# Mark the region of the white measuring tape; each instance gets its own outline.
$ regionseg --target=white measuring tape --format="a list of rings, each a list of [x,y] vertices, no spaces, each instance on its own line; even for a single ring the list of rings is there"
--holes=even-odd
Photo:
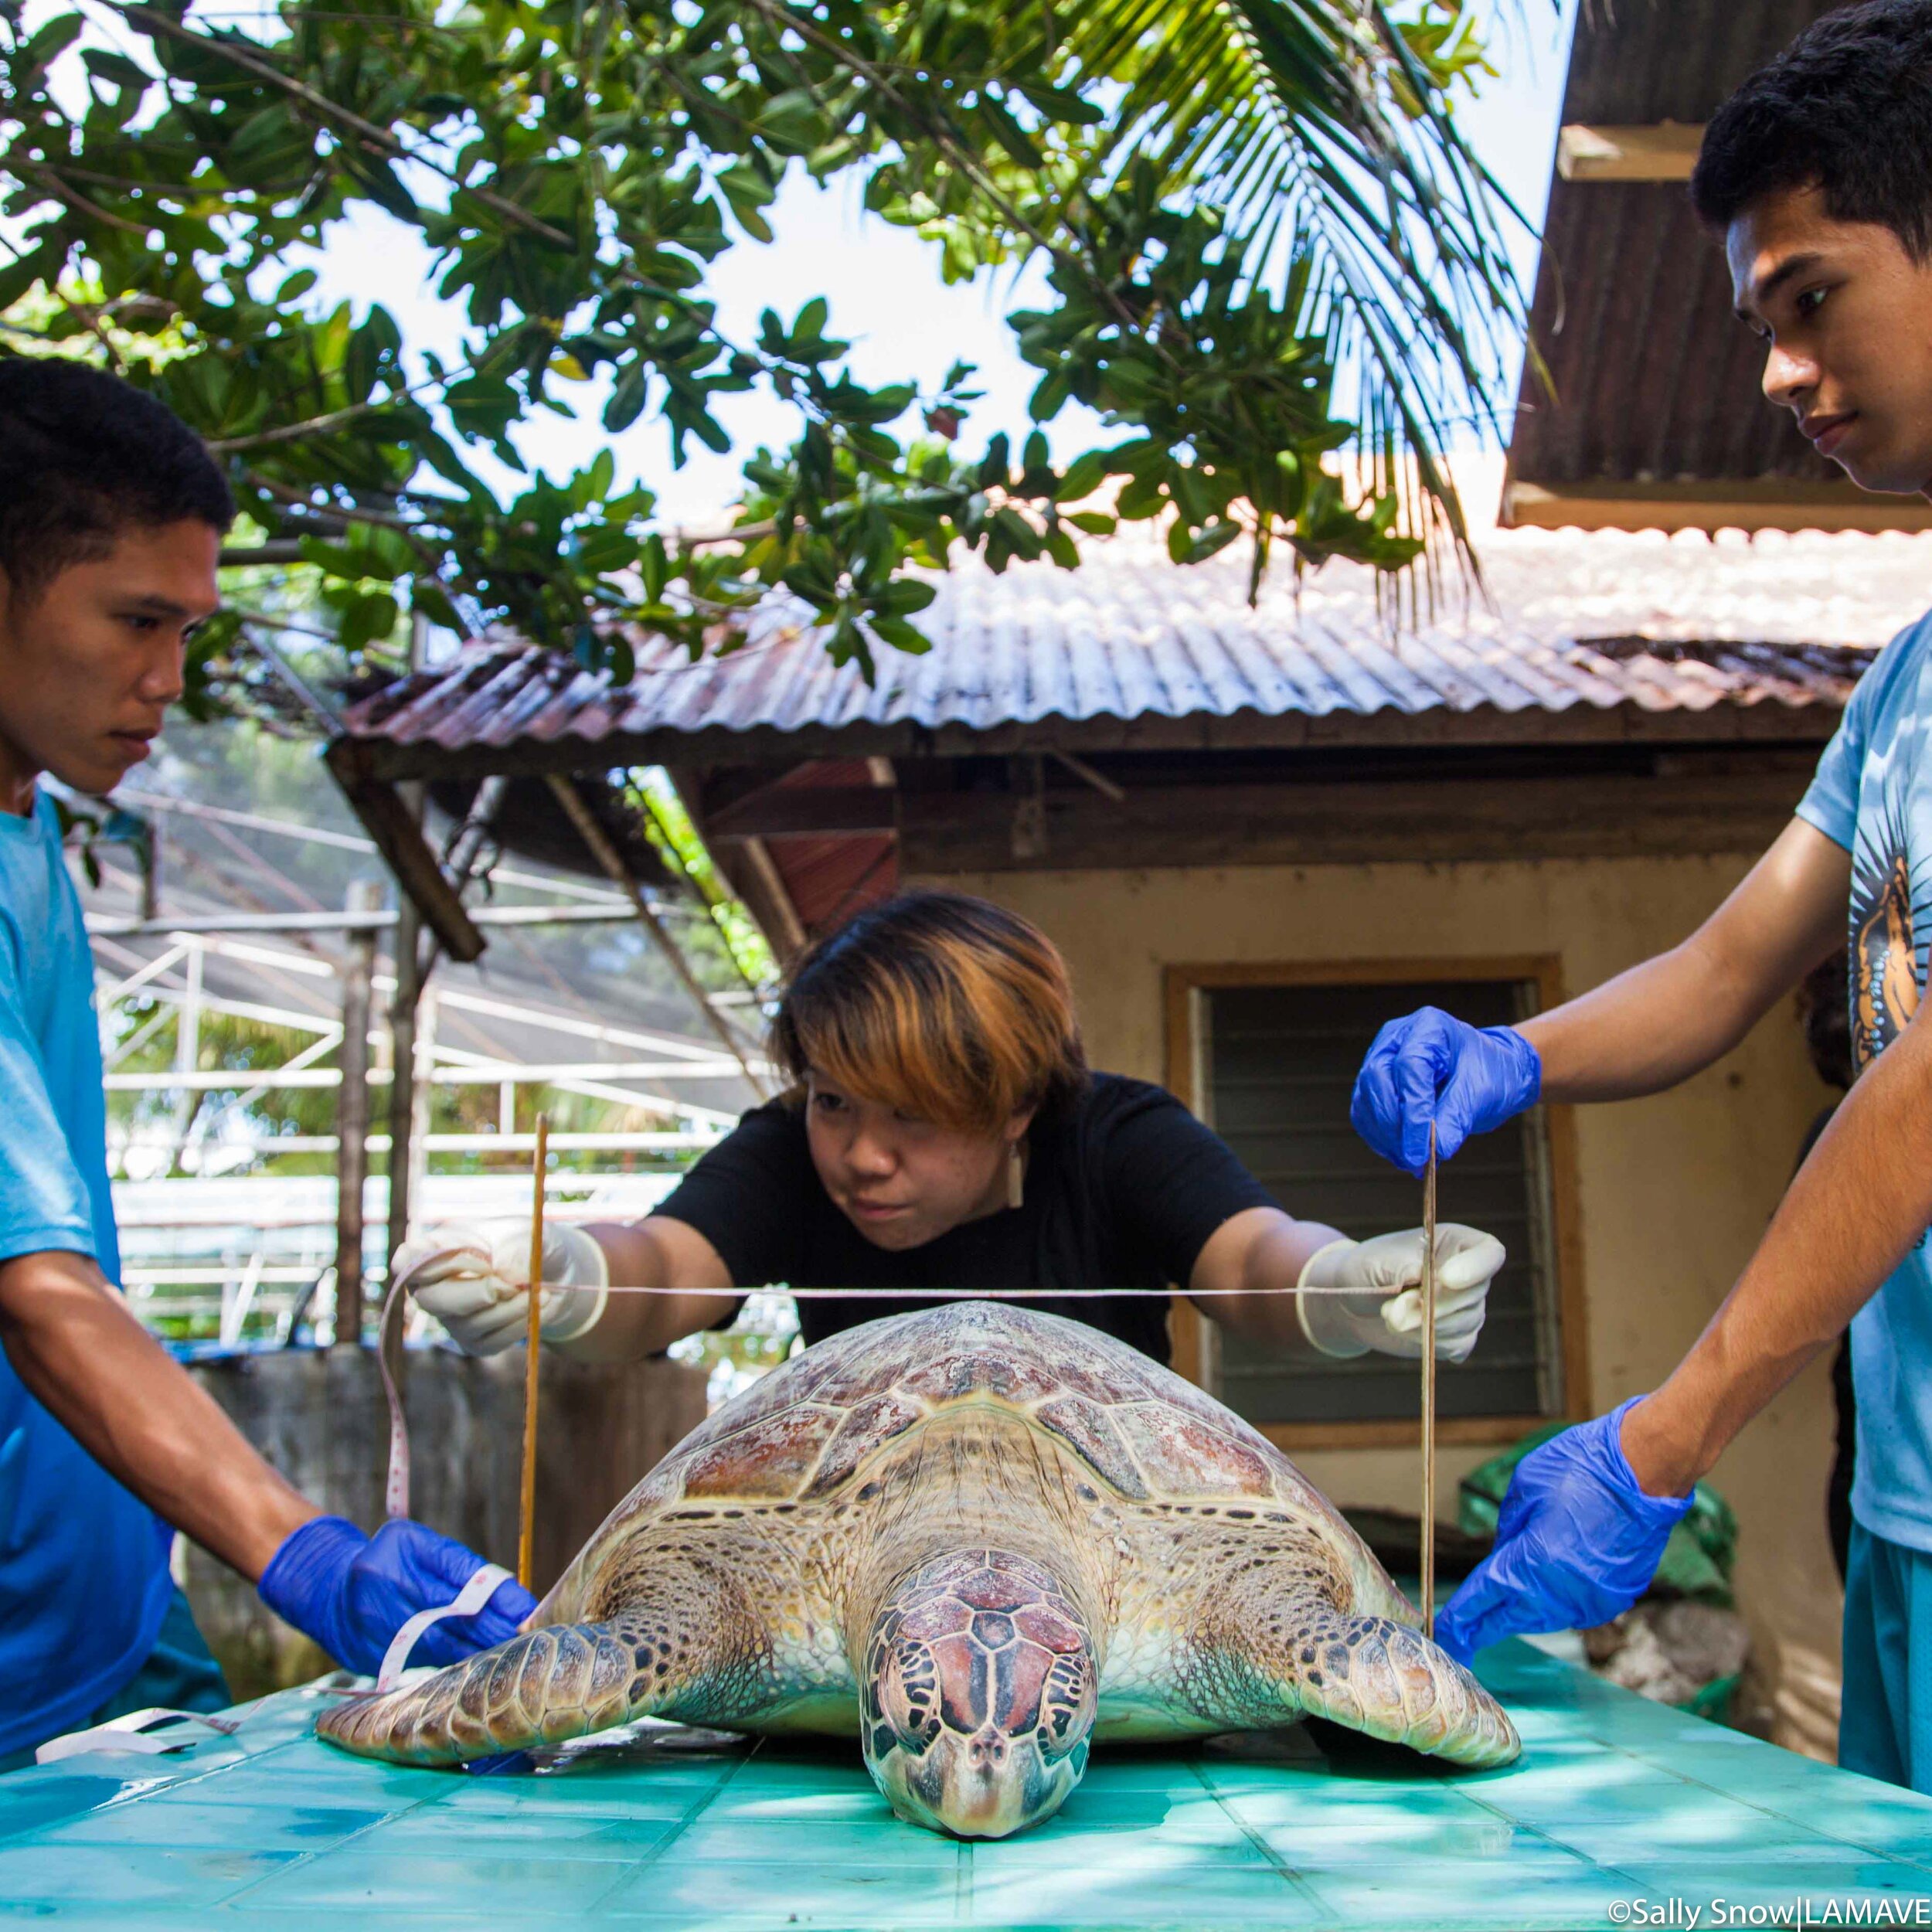
[[[917,1287],[793,1287],[778,1284],[755,1289],[733,1287],[716,1289],[610,1284],[605,1291],[614,1295],[696,1296],[740,1298],[761,1293],[781,1294],[794,1299],[906,1300],[926,1301],[1043,1301],[1073,1299],[1160,1298],[1165,1300],[1234,1296],[1281,1297],[1299,1295],[1394,1295],[1420,1291],[1420,1283],[1413,1281],[1398,1284],[1311,1285],[1300,1287],[1200,1289],[1127,1287],[1077,1288],[953,1289]],[[573,1293],[593,1292],[585,1284],[543,1282],[539,1289]]]
[[[510,1572],[499,1566],[487,1563],[474,1573],[454,1600],[446,1604],[417,1611],[399,1628],[386,1651],[378,1675],[376,1687],[379,1692],[392,1689],[400,1679],[419,1639],[436,1624],[447,1618],[476,1615],[485,1607],[501,1584],[512,1580]]]

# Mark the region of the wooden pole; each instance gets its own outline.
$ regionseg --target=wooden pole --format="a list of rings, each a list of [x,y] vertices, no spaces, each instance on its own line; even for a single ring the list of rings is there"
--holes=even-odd
[[[1421,1439],[1422,1456],[1422,1502],[1420,1534],[1420,1586],[1423,1634],[1433,1640],[1434,1578],[1436,1396],[1437,1380],[1435,1293],[1437,1168],[1435,1127],[1431,1124],[1425,1180],[1423,1213],[1424,1254],[1423,1268]]]
[[[407,1236],[412,1206],[413,1155],[416,1116],[415,1086],[418,1056],[417,1017],[422,986],[418,967],[420,922],[412,900],[399,886],[397,918],[393,933],[395,985],[389,1009],[392,1070],[387,1115],[391,1145],[388,1160],[389,1205],[386,1251],[390,1260]]]
[[[521,1475],[520,1527],[518,1566],[518,1580],[526,1590],[532,1588],[542,1287],[543,1278],[543,1234],[546,1169],[549,1121],[546,1112],[536,1115],[533,1161],[534,1189],[529,1264],[525,1411]]]
[[[360,1345],[363,1298],[364,1191],[368,1166],[366,1145],[369,1121],[368,1041],[375,959],[375,933],[357,930],[349,935],[342,980],[342,1039],[338,1053],[342,1079],[337,1100],[338,1174],[337,1236],[332,1330],[336,1345]],[[378,905],[380,890],[372,880],[356,880],[349,886],[346,909],[352,913],[374,911]]]
[[[387,1114],[391,1145],[388,1160],[389,1208],[386,1253],[390,1262],[408,1235],[415,1177],[418,1009],[425,978],[420,935],[423,923],[415,899],[396,872],[397,921],[393,930],[394,988],[389,1009],[393,1075]],[[420,843],[427,802],[427,786],[413,784],[397,787],[396,794]],[[427,655],[427,623],[420,611],[412,614],[410,668],[421,669]]]

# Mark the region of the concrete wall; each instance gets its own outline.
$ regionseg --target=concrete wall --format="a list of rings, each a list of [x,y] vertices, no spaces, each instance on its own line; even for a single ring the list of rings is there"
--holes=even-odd
[[[1077,981],[1090,1057],[1097,1067],[1160,1081],[1167,1066],[1162,970],[1168,964],[1449,958],[1539,954],[1559,956],[1566,991],[1580,992],[1682,937],[1743,875],[1745,860],[1716,858],[971,875],[923,882],[984,893],[1036,920],[1065,950]],[[1575,1121],[1591,1410],[1656,1385],[1692,1341],[1751,1252],[1780,1196],[1806,1126],[1830,1096],[1811,1074],[1790,1008],[1781,1005],[1729,1057],[1672,1094],[1578,1111]],[[1782,1741],[1829,1753],[1835,1734],[1840,1594],[1825,1529],[1824,1494],[1831,1439],[1829,1381],[1822,1361],[1804,1374],[1730,1449],[1711,1476],[1737,1511],[1741,1528],[1737,1584]],[[1415,1508],[1417,1458],[1403,1450],[1349,1450],[1298,1454],[1310,1477],[1338,1502]],[[1444,1491],[1490,1450],[1444,1447],[1437,1465]],[[1442,1182],[1443,1213],[1454,1216],[1454,1168]],[[1321,1202],[1285,1204],[1319,1218]]]
[[[573,1362],[545,1349],[542,1364],[532,1583],[542,1596],[617,1502],[706,1413],[702,1372],[664,1359],[612,1366]],[[318,1504],[372,1532],[383,1522],[389,1418],[373,1349],[284,1350],[204,1362],[192,1371],[264,1458]],[[411,1451],[410,1514],[512,1571],[517,1566],[526,1354],[520,1347],[488,1359],[470,1359],[443,1349],[406,1351],[403,1388]],[[312,1643],[268,1612],[250,1587],[212,1556],[179,1539],[180,1574],[201,1628],[239,1700],[313,1679],[332,1665]]]

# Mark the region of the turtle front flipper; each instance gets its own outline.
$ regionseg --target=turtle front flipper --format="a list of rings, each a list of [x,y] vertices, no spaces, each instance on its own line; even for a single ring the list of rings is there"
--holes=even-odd
[[[1336,1617],[1331,1624],[1312,1628],[1294,1651],[1293,1692],[1302,1710],[1364,1733],[1475,1769],[1490,1769],[1512,1762],[1520,1752],[1520,1741],[1508,1714],[1468,1671],[1417,1631],[1383,1617]]]
[[[316,1726],[321,1737],[358,1754],[417,1766],[446,1766],[580,1736],[624,1723],[649,1709],[653,1659],[611,1624],[560,1625],[535,1631],[386,1693],[352,1699],[323,1716]]]
[[[546,1625],[394,1691],[346,1702],[318,1722],[319,1736],[355,1753],[416,1766],[450,1765],[579,1737],[653,1714],[688,1721],[741,1724],[778,1697],[767,1628],[718,1566],[674,1557],[655,1566],[651,1588],[627,1587],[624,1603],[601,1621]]]
[[[1189,1665],[1182,1673],[1189,1700],[1204,1715],[1236,1728],[1267,1728],[1305,1713],[1471,1768],[1488,1769],[1510,1763],[1519,1755],[1521,1743],[1508,1714],[1471,1673],[1416,1630],[1385,1616],[1356,1614],[1342,1607],[1301,1561],[1239,1571],[1232,1589],[1209,1593],[1191,1637]]]

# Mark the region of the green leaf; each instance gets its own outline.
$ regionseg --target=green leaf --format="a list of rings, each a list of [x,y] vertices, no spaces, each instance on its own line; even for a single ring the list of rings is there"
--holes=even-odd
[[[52,238],[17,259],[0,266],[0,312],[9,309],[37,284],[43,281],[51,284],[56,280],[66,258],[66,250]]]
[[[808,89],[796,89],[778,94],[767,103],[753,124],[755,131],[780,153],[804,155],[818,144],[825,124],[818,105]]]
[[[829,319],[829,303],[821,295],[809,299],[801,309],[791,332],[791,338],[796,342],[814,344],[824,340],[824,331]]]
[[[410,584],[410,608],[422,614],[430,622],[461,635],[466,628],[444,587],[433,580],[418,577]]]
[[[356,654],[370,643],[386,639],[393,631],[399,614],[398,604],[393,595],[385,592],[358,593],[345,604],[338,622],[337,645],[346,654]]]
[[[1200,563],[1225,548],[1241,534],[1239,526],[1230,521],[1211,524],[1196,536],[1188,546],[1182,560],[1191,564]]]
[[[641,414],[647,399],[650,370],[648,364],[641,357],[620,371],[601,419],[605,430],[615,433],[628,428]]]
[[[775,238],[764,213],[775,198],[775,192],[759,170],[746,162],[725,169],[714,178],[739,226],[757,240],[768,243]]]
[[[1029,400],[1029,413],[1036,422],[1047,422],[1055,417],[1072,395],[1072,379],[1070,372],[1063,369],[1053,370],[1036,385]]]
[[[904,617],[877,614],[870,619],[870,627],[875,634],[902,652],[913,655],[926,655],[932,648],[931,641]]]
[[[18,57],[22,65],[29,70],[49,66],[80,37],[86,23],[79,12],[56,15],[29,37]]]
[[[1050,120],[1066,124],[1087,127],[1104,125],[1107,114],[1098,104],[1085,100],[1074,90],[1022,81],[1017,83],[1018,90],[1034,107]]]
[[[119,53],[91,47],[82,53],[83,63],[90,73],[119,87],[144,91],[151,83],[152,77],[136,63]]]

